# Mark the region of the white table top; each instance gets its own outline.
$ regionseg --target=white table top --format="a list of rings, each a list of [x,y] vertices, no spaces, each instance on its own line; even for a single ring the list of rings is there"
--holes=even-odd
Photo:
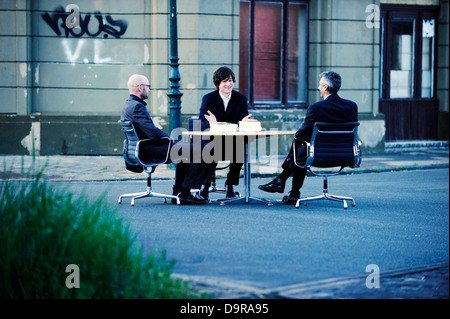
[[[182,135],[203,136],[248,136],[265,137],[269,136],[288,135],[295,135],[296,131],[289,131],[269,130],[264,130],[260,131],[244,131],[226,132],[212,131],[214,132],[208,131],[188,131],[182,132]]]

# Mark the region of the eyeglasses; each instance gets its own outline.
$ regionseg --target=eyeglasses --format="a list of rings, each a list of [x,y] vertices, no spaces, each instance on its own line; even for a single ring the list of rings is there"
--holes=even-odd
[[[143,85],[141,86],[146,86],[149,90],[151,87],[151,86],[147,84],[142,84],[142,83],[136,86],[138,86]]]

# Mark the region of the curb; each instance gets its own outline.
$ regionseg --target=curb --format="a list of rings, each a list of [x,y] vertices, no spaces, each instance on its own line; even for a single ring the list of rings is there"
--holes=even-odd
[[[441,261],[415,266],[388,270],[380,272],[380,280],[381,284],[379,289],[366,287],[365,283],[369,273],[358,275],[338,277],[266,289],[256,288],[249,283],[225,280],[218,278],[173,274],[174,277],[182,279],[191,283],[195,289],[210,294],[212,299],[343,299],[377,299],[381,298],[396,299],[449,299],[448,285],[449,277],[449,261]],[[421,282],[424,289],[417,288],[417,282]],[[408,289],[412,283],[417,290]]]

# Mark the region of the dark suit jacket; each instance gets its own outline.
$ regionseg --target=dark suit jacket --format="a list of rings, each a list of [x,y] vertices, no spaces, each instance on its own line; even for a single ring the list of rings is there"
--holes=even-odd
[[[135,95],[131,95],[126,101],[123,107],[121,117],[121,121],[131,121],[135,127],[139,139],[159,139],[162,137],[168,137],[169,135],[164,132],[160,129],[155,126],[149,113],[146,107],[147,103]]]
[[[225,110],[223,101],[219,94],[219,90],[216,90],[203,96],[199,117],[201,121],[201,129],[205,130],[210,127],[209,123],[204,116],[208,110],[215,115],[218,122],[225,122],[237,124],[242,119],[249,114],[248,111],[247,98],[243,95],[237,91],[233,90],[232,93],[231,98],[228,104],[226,111]]]
[[[317,122],[339,123],[346,122],[358,122],[358,109],[356,103],[349,100],[343,99],[336,94],[332,94],[323,100],[310,105],[307,110],[304,122],[295,135],[298,141],[306,141],[310,142],[314,125]]]
[[[170,136],[155,126],[149,113],[146,107],[147,104],[140,98],[134,95],[131,95],[126,101],[123,107],[121,117],[121,121],[132,121],[139,139],[140,140],[146,139],[157,140],[163,137],[168,137]],[[144,144],[140,152],[141,159],[145,162],[152,162],[153,159],[158,158],[164,158],[166,153],[167,146],[153,147],[152,146],[151,151]],[[142,171],[140,166],[134,167],[131,166],[126,163],[126,168],[131,171],[138,173]]]
[[[202,131],[210,128],[210,124],[204,117],[208,110],[213,114],[214,114],[218,122],[226,122],[236,124],[250,113],[248,111],[247,98],[237,91],[233,90],[226,112],[222,98],[220,97],[219,90],[216,90],[203,96],[199,117],[201,121],[201,129]],[[244,163],[231,163],[230,165],[230,170],[228,174],[226,183],[230,185],[239,185],[240,170]],[[209,180],[217,164],[216,163],[209,166],[209,172],[207,174]],[[223,154],[226,155],[225,145],[223,143]],[[210,141],[204,141],[205,144]],[[207,180],[205,184],[209,183]]]
[[[332,94],[323,100],[310,105],[307,110],[304,122],[296,133],[297,144],[297,151],[298,157],[297,161],[304,164],[306,160],[306,146],[300,143],[304,141],[310,142],[311,140],[314,124],[317,122],[340,123],[347,122],[358,122],[358,111],[357,104],[354,102],[349,100],[343,99],[336,94]],[[290,151],[282,165],[283,170],[293,166],[293,150],[292,146]]]

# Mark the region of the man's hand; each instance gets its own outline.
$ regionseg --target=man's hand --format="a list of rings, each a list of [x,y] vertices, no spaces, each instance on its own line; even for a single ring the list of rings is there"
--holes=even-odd
[[[255,119],[251,119],[249,118],[253,115],[251,114],[250,114],[246,116],[240,121],[249,122],[254,122],[259,121]]]
[[[211,124],[212,123],[216,123],[217,121],[217,120],[214,114],[212,113],[208,110],[207,111],[208,114],[206,114],[204,115],[205,119]]]

